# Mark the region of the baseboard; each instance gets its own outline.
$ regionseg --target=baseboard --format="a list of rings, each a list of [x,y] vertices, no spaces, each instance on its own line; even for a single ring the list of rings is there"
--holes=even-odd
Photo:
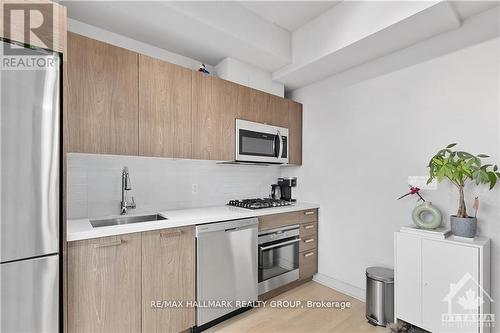
[[[366,294],[365,289],[354,286],[348,283],[346,283],[328,276],[320,273],[318,273],[313,277],[313,281],[335,290],[364,302],[365,302]]]

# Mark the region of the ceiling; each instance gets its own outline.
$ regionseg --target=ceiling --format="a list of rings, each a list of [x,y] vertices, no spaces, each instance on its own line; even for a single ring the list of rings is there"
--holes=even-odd
[[[264,19],[292,32],[339,3],[341,1],[241,1],[240,4]]]
[[[461,44],[460,40],[477,41],[487,38],[492,38],[500,34],[500,1],[275,1],[171,1],[61,0],[61,4],[67,5],[69,18],[93,26],[214,66],[226,58],[232,58],[270,72],[274,81],[284,84],[287,90],[299,88],[330,76],[338,76],[342,73],[439,35],[447,35],[451,40],[442,40],[438,45],[418,51],[431,54],[433,50],[447,46],[451,48]]]
[[[226,57],[231,57],[269,71],[273,71],[291,62],[291,32],[266,20],[235,1],[72,1],[61,1],[68,9],[69,18],[143,42],[214,66]]]

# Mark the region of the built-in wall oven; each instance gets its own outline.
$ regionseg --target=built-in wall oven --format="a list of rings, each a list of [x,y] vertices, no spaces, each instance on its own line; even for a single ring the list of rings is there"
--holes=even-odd
[[[258,162],[267,163],[288,164],[289,140],[289,129],[260,123],[237,119],[236,122],[236,161],[241,162]]]
[[[270,230],[263,231],[259,232],[258,241],[258,252],[259,256],[258,263],[258,279],[259,283],[258,287],[260,295],[299,279],[299,245],[300,241],[299,234],[299,225],[292,225]]]

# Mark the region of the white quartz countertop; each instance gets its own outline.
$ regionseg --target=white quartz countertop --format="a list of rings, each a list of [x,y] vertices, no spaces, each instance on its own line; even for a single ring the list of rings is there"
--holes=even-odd
[[[191,225],[196,225],[215,222],[224,221],[275,214],[318,208],[317,204],[297,202],[290,206],[252,210],[243,208],[228,206],[218,206],[199,208],[172,210],[158,213],[168,219],[165,220],[99,227],[95,228],[90,224],[90,219],[76,219],[67,221],[67,240],[72,241],[88,239],[132,233]],[[106,216],[98,219],[118,217],[116,216]],[[129,215],[134,217],[134,214]]]

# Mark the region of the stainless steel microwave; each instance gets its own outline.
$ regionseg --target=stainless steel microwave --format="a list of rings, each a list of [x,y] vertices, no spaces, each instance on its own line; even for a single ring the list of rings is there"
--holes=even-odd
[[[256,162],[282,164],[288,164],[289,148],[289,129],[260,123],[236,119],[236,161],[241,162]]]

